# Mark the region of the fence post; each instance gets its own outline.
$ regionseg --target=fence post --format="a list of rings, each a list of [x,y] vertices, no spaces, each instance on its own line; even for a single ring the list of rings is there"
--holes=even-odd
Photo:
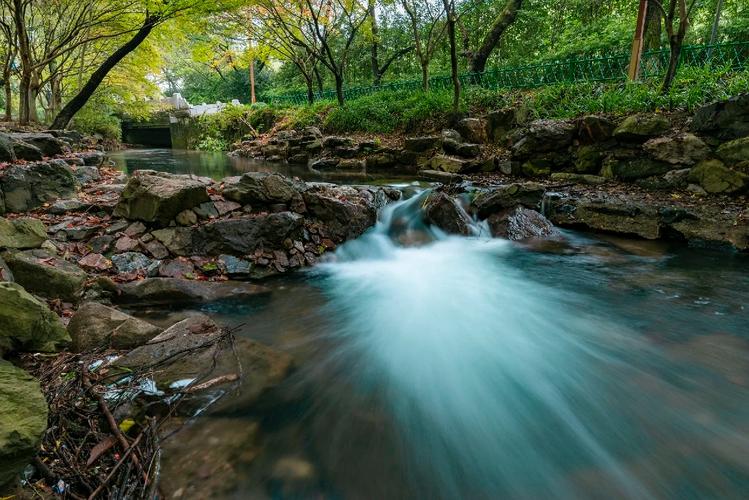
[[[628,76],[630,81],[636,81],[639,75],[642,53],[644,32],[645,28],[646,14],[648,6],[648,0],[640,0],[640,4],[632,47]]]

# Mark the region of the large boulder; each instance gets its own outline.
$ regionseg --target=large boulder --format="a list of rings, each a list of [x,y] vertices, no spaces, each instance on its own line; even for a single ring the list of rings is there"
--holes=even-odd
[[[515,108],[506,108],[490,112],[486,117],[487,127],[490,139],[495,142],[504,142],[510,132],[516,128],[519,124]]]
[[[719,160],[706,160],[691,169],[689,173],[689,180],[701,186],[709,193],[724,193],[728,194],[741,192],[749,188],[749,175],[733,170],[729,168]]]
[[[717,154],[726,164],[735,165],[744,162],[749,161],[749,136],[724,143],[717,149]]]
[[[20,218],[11,220],[0,217],[0,249],[22,249],[39,248],[47,239],[47,233],[45,225],[37,219],[27,218]]]
[[[144,344],[162,332],[161,328],[112,308],[95,302],[87,302],[81,306],[72,318],[68,326],[68,330],[72,340],[72,347],[74,351],[79,352],[102,347],[111,347],[117,349],[130,349]]]
[[[554,235],[558,233],[551,222],[538,212],[521,206],[518,206],[492,215],[487,220],[492,236],[504,238],[515,241],[526,240],[536,238],[545,238]]]
[[[627,117],[613,132],[613,137],[619,140],[627,142],[643,142],[650,138],[658,136],[666,132],[671,126],[669,119],[661,114],[651,113],[644,113]]]
[[[228,199],[242,204],[257,205],[287,204],[292,202],[306,187],[304,183],[276,173],[260,172],[247,172],[239,178],[232,178],[224,180],[223,196]]]
[[[17,133],[15,134],[10,134],[11,139],[29,144],[37,148],[42,152],[44,156],[51,157],[68,153],[71,151],[70,146],[64,141],[48,133]]]
[[[229,281],[213,282],[173,278],[149,278],[124,284],[118,286],[119,293],[115,298],[116,302],[143,305],[206,303],[229,299],[236,300],[246,300],[267,294],[271,291],[265,287],[242,282]]]
[[[69,342],[70,338],[59,317],[55,314],[43,303],[38,300],[16,283],[0,282],[0,353],[12,350],[54,352]]]
[[[24,165],[14,165],[4,171],[0,178],[0,189],[4,192],[6,211],[11,212],[22,212],[37,208],[48,202],[61,198],[69,198],[76,194],[78,183],[70,167],[63,160],[52,160],[47,162],[41,162]]]
[[[26,372],[6,361],[0,359],[0,494],[10,493],[18,480],[19,474],[32,460],[39,450],[43,434],[47,427],[47,405],[38,381]]]
[[[470,235],[472,232],[472,221],[466,212],[454,198],[442,192],[434,192],[430,194],[424,203],[424,219],[426,223],[434,225],[449,234]]]
[[[505,185],[479,192],[473,200],[472,205],[480,218],[484,219],[497,212],[520,205],[533,209],[539,207],[544,197],[545,191],[544,186],[531,182],[526,183]]]
[[[265,214],[213,221],[202,226],[193,236],[193,249],[201,255],[218,255],[223,254],[246,255],[252,253],[261,247],[268,250],[283,248],[284,242],[288,239],[300,239],[303,227],[303,218],[298,214],[291,212],[279,212],[277,213]]]
[[[79,266],[54,255],[43,249],[36,249],[17,252],[8,252],[3,255],[15,277],[15,281],[30,292],[43,297],[71,302],[78,301],[88,276]]]
[[[688,165],[692,165],[706,158],[709,153],[709,148],[702,140],[693,134],[689,133],[683,133],[673,136],[661,137],[648,140],[643,146],[644,150],[649,153],[651,157],[657,160],[672,164]]]
[[[693,131],[711,135],[723,140],[729,140],[749,136],[749,94],[744,94],[720,101],[706,105],[697,110],[693,118],[691,127]]]
[[[145,170],[141,170],[134,173],[129,180],[114,211],[114,215],[132,220],[155,223],[166,226],[183,210],[194,208],[210,200],[205,183],[191,176],[170,174]]]
[[[359,236],[376,223],[378,209],[386,203],[382,198],[368,190],[344,186],[335,187],[329,186],[315,186],[304,193],[304,199],[309,215],[320,222],[325,229],[326,235],[339,243]],[[382,195],[382,191],[378,191],[379,195]]]
[[[531,122],[529,126],[515,134],[514,141],[512,148],[513,157],[523,159],[538,157],[539,153],[543,153],[563,151],[572,145],[576,127],[573,123],[561,120],[542,119]]]
[[[576,227],[583,227],[598,231],[605,231],[638,236],[647,239],[658,239],[662,233],[662,225],[658,209],[641,203],[615,199],[580,199],[572,197],[565,197],[548,202],[548,218],[556,225]]]

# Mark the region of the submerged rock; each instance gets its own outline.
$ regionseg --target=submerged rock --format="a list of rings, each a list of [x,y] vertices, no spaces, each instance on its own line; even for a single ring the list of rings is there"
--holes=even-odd
[[[83,290],[84,284],[88,278],[88,274],[77,265],[61,258],[43,249],[37,249],[13,253],[7,252],[4,256],[18,283],[31,293],[51,299],[60,299],[67,302],[76,302]]]
[[[26,291],[22,286],[15,283],[0,282],[0,353],[13,350],[53,352],[70,342],[70,338],[59,317],[50,310],[47,305],[39,301]]]
[[[47,427],[47,405],[37,380],[27,373],[8,362],[0,359],[0,494],[10,490],[18,480],[20,472],[30,463],[39,450],[43,433]]]
[[[134,173],[129,180],[114,211],[114,215],[132,220],[157,223],[165,226],[181,212],[198,206],[210,200],[204,183],[190,176],[170,174],[145,170],[141,170]]]
[[[190,303],[206,303],[226,299],[242,300],[269,293],[269,289],[265,287],[248,283],[228,281],[222,282],[214,282],[167,278],[150,278],[123,284],[118,287],[120,294],[114,300],[124,303],[134,303],[140,305],[148,305]]]
[[[75,352],[82,352],[102,347],[111,347],[117,349],[130,349],[144,344],[162,332],[161,328],[112,308],[95,302],[87,302],[81,306],[71,319],[68,328],[72,341],[72,347]]]

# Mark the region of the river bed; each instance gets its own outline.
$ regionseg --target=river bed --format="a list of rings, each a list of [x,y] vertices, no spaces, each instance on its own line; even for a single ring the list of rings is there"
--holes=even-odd
[[[631,498],[746,498],[749,478],[749,256],[689,248],[682,245],[562,231],[561,243],[530,247],[482,236],[450,238],[420,224],[418,199],[387,207],[378,226],[338,250],[334,259],[309,271],[267,282],[273,293],[250,301],[211,304],[199,309],[239,334],[293,354],[297,370],[258,407],[245,408],[227,396],[220,411],[207,411],[165,444],[163,486],[183,498],[328,498],[332,499]],[[157,324],[192,311],[140,311]],[[417,246],[402,246],[404,231],[420,235]],[[201,463],[226,464],[208,474]],[[176,161],[173,171],[184,173],[188,167]],[[150,168],[163,168],[148,154]],[[203,458],[186,462],[179,457],[197,455]]]

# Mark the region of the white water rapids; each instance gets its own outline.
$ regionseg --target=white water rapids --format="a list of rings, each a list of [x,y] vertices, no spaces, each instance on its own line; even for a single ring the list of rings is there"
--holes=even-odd
[[[424,226],[420,218],[421,196],[386,208],[376,228],[338,250],[336,261],[322,266],[324,289],[328,296],[334,348],[328,359],[359,393],[377,395],[359,405],[373,404],[373,411],[386,413],[392,421],[403,451],[400,463],[420,498],[594,498],[603,495],[631,498],[699,498],[699,490],[682,490],[668,461],[689,453],[690,442],[728,438],[747,449],[747,439],[730,427],[708,427],[693,415],[700,405],[688,394],[681,374],[670,376],[673,365],[617,318],[608,314],[604,298],[581,297],[557,287],[551,278],[547,283],[531,280],[512,264],[518,249],[506,240],[450,237]],[[714,457],[694,456],[689,459],[700,471],[720,474]],[[400,246],[404,236],[431,241],[420,246]]]

